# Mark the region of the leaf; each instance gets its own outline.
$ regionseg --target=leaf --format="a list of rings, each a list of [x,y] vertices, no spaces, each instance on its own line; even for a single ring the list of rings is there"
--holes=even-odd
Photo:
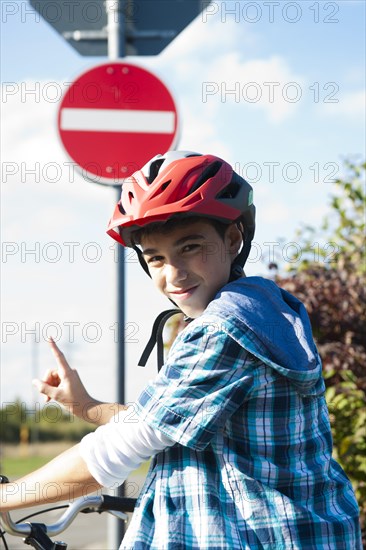
[[[349,437],[345,437],[341,442],[339,446],[339,450],[340,456],[342,456],[346,455],[350,446],[351,442],[351,438]]]

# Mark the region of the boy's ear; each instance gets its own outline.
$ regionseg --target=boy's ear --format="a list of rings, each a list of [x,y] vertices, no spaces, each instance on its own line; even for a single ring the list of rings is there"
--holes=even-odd
[[[243,237],[242,233],[236,223],[231,223],[227,229],[226,236],[228,240],[229,251],[234,255],[234,258],[238,254],[243,242]]]

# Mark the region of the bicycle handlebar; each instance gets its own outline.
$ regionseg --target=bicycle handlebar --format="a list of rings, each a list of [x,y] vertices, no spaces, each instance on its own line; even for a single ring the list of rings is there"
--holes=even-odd
[[[65,530],[72,522],[79,512],[83,512],[87,513],[91,512],[116,511],[121,513],[117,515],[122,519],[127,519],[126,512],[132,512],[136,503],[136,499],[130,498],[116,497],[108,495],[94,496],[82,497],[69,504],[68,508],[55,524],[45,525],[46,532],[48,536],[53,536],[58,534]],[[8,533],[15,536],[27,536],[31,534],[31,523],[26,523],[16,524],[11,518],[9,512],[0,512],[0,522],[3,526],[4,530]]]

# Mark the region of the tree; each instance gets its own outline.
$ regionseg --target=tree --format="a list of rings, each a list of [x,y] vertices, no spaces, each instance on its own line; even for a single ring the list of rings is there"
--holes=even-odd
[[[301,246],[301,264],[292,263],[289,267],[290,272],[306,269],[311,266],[329,267],[348,273],[355,273],[362,276],[366,274],[366,265],[364,240],[365,236],[365,207],[366,203],[365,188],[365,177],[366,163],[356,163],[349,161],[345,161],[345,178],[336,179],[334,183],[334,192],[331,197],[330,212],[324,219],[320,229],[304,224],[296,233],[296,240]]]

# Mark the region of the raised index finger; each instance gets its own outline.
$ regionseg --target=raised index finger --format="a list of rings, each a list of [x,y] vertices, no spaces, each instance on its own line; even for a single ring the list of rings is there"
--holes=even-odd
[[[59,348],[51,336],[48,341],[49,341],[52,350],[55,356],[58,365],[61,371],[66,374],[67,372],[71,370],[71,369],[63,353]]]

